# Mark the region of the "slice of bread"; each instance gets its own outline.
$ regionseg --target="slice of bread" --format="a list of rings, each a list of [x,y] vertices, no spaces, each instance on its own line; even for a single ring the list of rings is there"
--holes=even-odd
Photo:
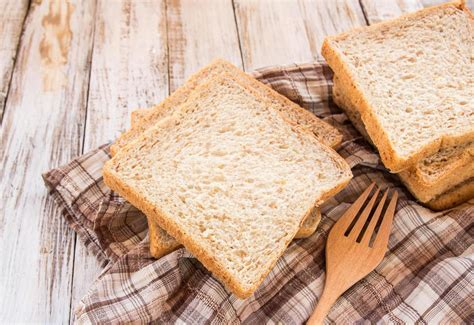
[[[461,3],[448,3],[409,14],[393,20],[354,30],[332,37],[325,38],[321,52],[337,76],[350,86],[348,95],[358,108],[367,131],[378,150],[385,166],[393,172],[399,172],[414,165],[418,161],[439,151],[440,148],[463,144],[474,141],[474,66],[471,61],[474,45],[474,21],[472,13]]]
[[[167,234],[166,231],[159,226],[154,218],[148,218],[150,245],[150,252],[152,256],[158,259],[181,247],[181,244],[177,242],[174,238]],[[296,239],[307,238],[313,235],[319,224],[321,219],[321,214],[319,208],[314,208],[309,216],[306,218],[296,234],[294,238]]]
[[[429,201],[425,205],[431,209],[436,211],[440,211],[448,209],[455,207],[460,204],[474,198],[474,177],[460,184],[448,191]]]
[[[174,251],[180,247],[181,245],[163,229],[159,226],[154,218],[147,217],[149,229],[150,249],[150,254],[157,259]]]
[[[314,234],[321,220],[321,213],[319,208],[315,207],[311,212],[309,216],[306,218],[301,226],[295,236],[295,239],[306,238],[307,238]]]
[[[440,151],[425,158],[420,161],[413,166],[403,171],[398,174],[402,181],[416,198],[422,203],[426,203],[434,199],[458,185],[469,179],[474,177],[474,142],[470,142],[465,144],[441,149]],[[333,87],[333,101],[342,109],[343,109],[353,124],[363,136],[373,144],[361,120],[358,108],[352,101],[348,95],[347,86],[338,76],[335,76]]]
[[[334,148],[338,146],[342,140],[342,134],[334,127],[318,118],[313,114],[276,92],[266,85],[253,78],[230,63],[221,59],[217,59],[210,64],[199,71],[188,79],[183,86],[179,88],[166,99],[152,109],[148,109],[141,119],[141,114],[132,113],[132,120],[137,120],[130,129],[121,135],[111,147],[111,153],[113,157],[119,149],[135,139],[145,130],[153,125],[162,118],[174,114],[174,109],[187,100],[194,89],[201,84],[206,82],[215,76],[224,73],[228,73],[233,75],[239,80],[246,83],[261,95],[267,97],[273,101],[273,107],[284,114],[290,121],[303,126],[311,130],[320,141]]]
[[[225,73],[230,73],[241,81],[246,83],[260,93],[260,94],[269,98],[275,103],[275,108],[286,115],[290,120],[306,127],[311,130],[320,141],[329,146],[335,148],[342,142],[342,135],[338,130],[273,90],[267,86],[248,75],[230,63],[220,59],[218,59],[213,62],[194,75],[180,88],[166,100],[153,108],[139,109],[132,112],[131,119],[131,128],[118,139],[111,149],[112,155],[121,147],[132,141],[147,128],[154,124],[162,118],[167,116],[173,113],[173,106],[185,102],[194,89],[194,88],[207,81],[214,76]],[[171,245],[175,249],[179,247],[179,243],[170,241],[170,237],[161,229],[153,229],[157,223],[149,221],[150,231],[155,235],[150,237],[150,247],[155,253],[152,255],[158,258],[169,253]],[[307,218],[313,221],[312,223],[304,223],[295,238],[303,238],[311,235],[317,227],[316,219],[312,218]]]
[[[279,113],[275,102],[266,98],[237,78],[219,75],[197,88],[188,100],[171,116],[159,122],[117,153],[105,166],[103,172],[105,183],[150,217],[155,218],[162,227],[197,258],[238,297],[245,298],[254,292],[284,251],[313,207],[339,191],[348,183],[352,176],[349,166],[334,150],[322,144],[306,129],[291,123]]]

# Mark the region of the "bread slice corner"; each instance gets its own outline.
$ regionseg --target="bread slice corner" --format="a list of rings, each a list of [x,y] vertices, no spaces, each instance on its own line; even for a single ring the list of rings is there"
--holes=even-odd
[[[314,207],[311,212],[309,216],[306,218],[296,234],[294,238],[296,239],[307,238],[313,235],[317,228],[321,220],[321,213],[319,208],[318,207]]]

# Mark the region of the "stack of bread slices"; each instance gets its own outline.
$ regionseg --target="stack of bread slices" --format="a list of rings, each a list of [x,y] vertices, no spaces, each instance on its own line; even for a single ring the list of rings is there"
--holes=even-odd
[[[460,2],[452,2],[418,11],[393,20],[354,30],[332,37],[326,38],[323,44],[322,53],[335,73],[333,95],[335,103],[342,108],[355,126],[377,149],[385,166],[393,173],[397,173],[404,184],[420,202],[434,210],[443,210],[457,205],[474,197],[474,21],[472,13]]]
[[[318,206],[345,186],[352,176],[349,166],[333,149],[340,144],[342,136],[336,129],[223,60],[217,60],[198,72],[164,101],[151,109],[138,110],[132,114],[132,126],[111,147],[112,159],[106,163],[103,172],[105,183],[148,216],[152,255],[159,257],[183,245],[230,290],[241,298],[248,297],[256,290],[293,238],[304,237],[314,233],[320,218]]]

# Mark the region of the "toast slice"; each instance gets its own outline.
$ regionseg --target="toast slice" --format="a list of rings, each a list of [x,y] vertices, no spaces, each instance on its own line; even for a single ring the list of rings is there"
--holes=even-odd
[[[399,173],[399,176],[413,195],[421,202],[426,203],[431,200],[468,179],[474,177],[474,142],[469,142],[462,145],[444,148],[438,152],[423,159],[411,167]],[[336,76],[334,77],[333,94],[334,102],[342,109],[343,109],[353,124],[360,133],[373,144],[360,117],[359,111],[348,95],[347,87],[349,87]]]
[[[333,37],[327,37],[323,43],[322,53],[337,76],[350,86],[348,95],[359,109],[364,126],[379,152],[385,166],[393,172],[399,172],[412,166],[422,159],[439,151],[441,148],[464,144],[474,141],[474,66],[471,61],[474,45],[474,19],[472,13],[461,3],[455,2],[432,7],[392,20],[353,30]]]
[[[440,211],[452,208],[457,206],[461,204],[474,198],[474,178],[471,178],[433,199],[426,203],[425,205],[431,209],[436,211]]]
[[[133,139],[145,129],[173,112],[173,104],[177,105],[182,102],[185,102],[195,87],[205,82],[214,76],[225,73],[233,75],[243,82],[247,83],[262,95],[267,97],[274,101],[278,110],[286,115],[289,119],[310,129],[320,141],[329,146],[335,148],[342,142],[342,134],[335,128],[315,116],[314,115],[245,73],[230,63],[220,59],[217,59],[194,75],[180,88],[166,100],[153,108],[139,109],[132,112],[131,121],[131,129],[122,135],[111,148],[112,155],[123,146]],[[154,234],[150,239],[150,246],[152,250],[152,255],[158,258],[170,252],[171,247],[178,248],[180,244],[172,241],[168,235],[162,229],[151,229],[158,225],[154,222],[149,222],[150,232]],[[313,222],[305,222],[295,238],[302,238],[310,236],[315,230],[319,221],[314,218],[307,218]]]
[[[349,166],[334,150],[322,144],[306,129],[291,123],[279,113],[276,104],[237,78],[220,74],[203,85],[198,86],[188,100],[170,117],[162,120],[116,154],[105,166],[103,172],[105,183],[159,224],[198,259],[238,297],[245,298],[254,292],[284,251],[313,207],[339,191],[348,183],[352,176]]]
[[[166,233],[166,231],[161,228],[154,218],[147,218],[149,226],[150,246],[150,252],[152,256],[158,259],[168,254],[181,247],[181,244],[172,237]],[[319,208],[314,208],[310,215],[305,219],[295,236],[295,239],[307,238],[314,234],[321,219],[321,213]]]
[[[162,102],[151,109],[146,109],[145,114],[132,113],[132,120],[137,120],[137,122],[132,124],[131,128],[122,134],[111,147],[111,152],[112,156],[116,154],[118,150],[138,137],[143,131],[152,126],[162,118],[174,114],[174,109],[187,100],[194,89],[203,83],[205,83],[215,76],[224,73],[232,74],[240,81],[246,83],[261,95],[270,98],[274,103],[273,107],[284,114],[291,121],[306,127],[312,131],[319,140],[331,147],[335,148],[342,142],[342,134],[334,127],[318,118],[313,114],[278,93],[266,85],[253,78],[227,61],[221,59],[217,59],[190,77],[185,83]]]

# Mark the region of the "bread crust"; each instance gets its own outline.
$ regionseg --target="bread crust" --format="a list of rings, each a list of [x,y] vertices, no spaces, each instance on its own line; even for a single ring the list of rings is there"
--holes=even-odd
[[[114,164],[124,157],[126,157],[129,150],[134,149],[134,144],[143,141],[147,142],[147,135],[154,136],[154,131],[159,132],[159,124],[140,135],[137,139],[120,150],[113,159],[108,161],[105,165],[103,171],[104,182],[111,188],[151,218],[155,218],[158,224],[202,262],[204,266],[216,276],[229,289],[240,298],[245,298],[251,295],[258,287],[274,266],[278,259],[276,258],[268,265],[266,266],[259,279],[255,279],[254,285],[249,287],[241,285],[238,280],[231,275],[218,261],[215,256],[210,255],[199,241],[188,234],[183,230],[172,216],[167,215],[145,197],[141,195],[138,189],[134,188],[125,182],[114,170]],[[295,133],[300,137],[305,137],[325,150],[334,162],[344,173],[333,188],[315,198],[307,212],[302,216],[301,221],[303,220],[310,214],[313,207],[318,205],[344,188],[352,177],[349,165],[333,149],[322,144],[316,139],[313,133],[289,121],[279,112],[277,112],[281,119],[289,124]],[[268,99],[261,97],[257,94],[245,84],[240,83],[234,76],[219,76],[214,78],[209,82],[200,87],[212,87],[213,81],[225,78],[239,84],[264,102],[269,102]],[[287,246],[293,238],[297,231],[296,226],[293,234],[289,234],[283,244],[280,250],[275,252],[275,256],[281,256]]]
[[[465,152],[460,159],[458,159],[447,167],[443,172],[442,176],[434,182],[428,180],[422,175],[420,170],[414,167],[408,169],[398,174],[400,178],[413,195],[417,197],[420,202],[427,202],[440,195],[468,179],[474,177],[474,160],[469,153]]]
[[[428,8],[393,19],[382,22],[369,26],[354,29],[336,36],[328,37],[324,40],[322,47],[322,54],[334,72],[345,84],[350,85],[348,97],[354,98],[355,103],[361,112],[361,116],[367,131],[378,149],[382,160],[385,166],[393,173],[397,173],[410,167],[423,158],[437,152],[440,148],[463,144],[467,142],[474,141],[474,131],[458,136],[441,136],[422,147],[418,152],[407,157],[401,157],[394,151],[393,146],[388,135],[382,127],[373,110],[369,103],[368,99],[357,82],[349,66],[345,61],[342,53],[333,42],[363,30],[380,30],[391,26],[401,21],[415,19],[437,10],[440,8],[455,7],[467,13],[472,20],[473,15],[465,6],[463,2],[451,2]]]
[[[472,178],[458,185],[449,191],[444,193],[437,197],[424,204],[431,209],[436,211],[440,211],[456,207],[460,204],[474,198],[474,178]]]
[[[423,161],[421,161],[398,174],[402,181],[413,195],[420,201],[426,203],[434,198],[443,194],[459,184],[464,182],[468,179],[474,177],[474,144],[470,144],[462,152],[457,154],[455,159],[451,159],[451,163],[444,166],[444,169],[438,177],[429,177],[423,173],[421,165]],[[373,143],[368,136],[363,124],[353,111],[357,111],[352,102],[350,97],[346,96],[346,91],[347,85],[338,78],[338,76],[334,76],[333,91],[333,100],[340,108],[344,110],[354,125],[365,138],[371,143]]]
[[[294,238],[296,239],[307,238],[314,234],[320,222],[321,218],[321,213],[319,208],[318,207],[314,207],[309,215],[306,220],[304,220]]]
[[[150,252],[152,256],[158,259],[174,251],[182,245],[174,239],[170,240],[165,239],[160,233],[164,231],[156,222],[153,218],[147,217],[148,224],[149,228]],[[167,237],[171,238],[168,234]]]

